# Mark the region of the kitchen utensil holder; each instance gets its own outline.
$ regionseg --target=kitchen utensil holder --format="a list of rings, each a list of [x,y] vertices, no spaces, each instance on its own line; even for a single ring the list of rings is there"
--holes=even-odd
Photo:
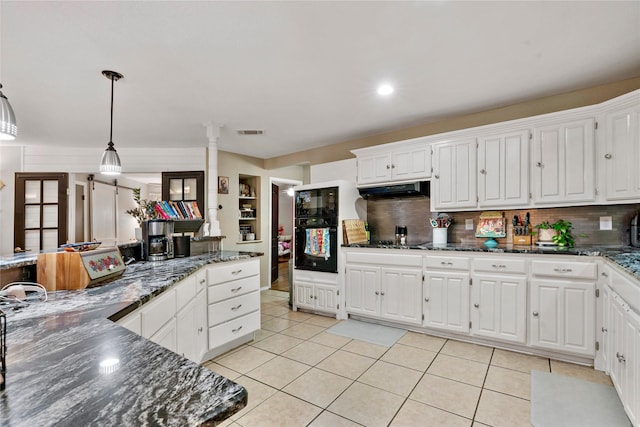
[[[434,228],[433,231],[433,246],[446,246],[447,244],[447,239],[448,235],[447,234],[448,228]]]

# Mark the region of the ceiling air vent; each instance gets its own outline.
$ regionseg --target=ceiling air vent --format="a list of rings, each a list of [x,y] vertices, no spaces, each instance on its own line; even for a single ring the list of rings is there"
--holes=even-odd
[[[254,129],[246,129],[242,130],[237,130],[237,133],[240,135],[260,135],[264,134],[264,130]]]

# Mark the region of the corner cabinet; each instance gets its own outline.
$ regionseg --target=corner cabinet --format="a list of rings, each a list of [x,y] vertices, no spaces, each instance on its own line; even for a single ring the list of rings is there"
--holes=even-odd
[[[252,243],[261,239],[260,226],[260,199],[259,195],[260,189],[260,176],[239,175],[239,182],[238,211],[238,222],[239,226],[238,243]]]
[[[439,211],[476,208],[477,204],[477,187],[476,174],[477,158],[476,137],[463,140],[434,144],[434,167],[432,183],[432,210]]]
[[[364,185],[384,182],[407,181],[431,178],[432,160],[432,150],[430,145],[425,142],[425,138],[417,138],[390,144],[385,144],[382,148],[353,150],[357,157],[357,185]]]

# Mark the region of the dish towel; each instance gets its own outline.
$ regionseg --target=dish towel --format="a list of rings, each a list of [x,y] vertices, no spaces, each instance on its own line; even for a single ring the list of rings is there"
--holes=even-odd
[[[330,239],[329,228],[318,228],[314,229],[305,229],[306,235],[306,241],[304,253],[308,255],[322,257],[326,259],[330,258]]]

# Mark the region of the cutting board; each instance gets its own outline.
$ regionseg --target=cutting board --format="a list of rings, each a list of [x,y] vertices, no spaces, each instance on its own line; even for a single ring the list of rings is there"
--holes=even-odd
[[[364,243],[368,243],[367,239],[364,221],[359,219],[350,219],[346,220],[343,220],[343,230],[344,244]]]
[[[126,267],[117,248],[101,249],[83,252],[59,252],[38,254],[36,267],[37,275],[37,282],[42,285],[49,291],[83,289],[94,285],[105,280],[118,276],[124,273]],[[113,268],[105,268],[100,264],[100,260],[108,260],[109,265]]]

